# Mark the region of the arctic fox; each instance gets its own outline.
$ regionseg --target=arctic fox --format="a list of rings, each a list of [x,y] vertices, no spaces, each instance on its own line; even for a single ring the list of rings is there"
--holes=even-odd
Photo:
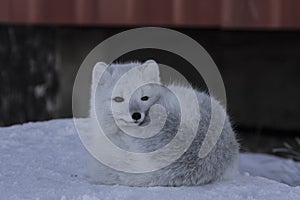
[[[144,63],[112,64],[108,66],[104,63],[97,63],[93,70],[91,104],[90,109],[91,131],[99,133],[98,122],[107,136],[113,143],[126,151],[144,153],[152,152],[166,146],[175,136],[180,128],[180,124],[184,124],[182,130],[184,134],[171,150],[170,154],[177,153],[187,137],[191,136],[193,128],[197,127],[195,136],[189,147],[173,162],[162,168],[146,173],[131,173],[111,168],[92,157],[88,164],[88,174],[92,182],[103,184],[113,184],[135,186],[169,186],[200,185],[210,183],[218,180],[232,178],[238,174],[237,159],[238,161],[239,146],[229,120],[223,108],[216,100],[204,93],[190,87],[172,84],[167,86],[161,85],[158,66],[155,61],[149,60]],[[220,136],[210,152],[204,157],[199,156],[200,147],[207,133],[211,117],[211,109],[213,105],[218,112],[226,115],[225,123]],[[125,131],[130,131],[135,134],[144,133],[135,130],[143,126],[149,129],[154,129],[160,125],[159,133],[150,137],[138,138]],[[195,120],[198,116],[193,115],[195,108],[191,106],[191,94],[196,94],[200,117],[200,121]],[[166,158],[159,155],[147,158],[143,164],[148,166],[159,162]],[[137,164],[131,162],[129,157],[119,161],[121,166],[129,166]],[[164,107],[166,113],[153,111],[156,104]],[[97,146],[98,140],[93,140],[92,145]],[[217,126],[216,122],[212,122],[212,127]],[[181,112],[180,106],[186,112]],[[109,157],[110,150],[106,149]],[[162,118],[166,121],[161,124]]]

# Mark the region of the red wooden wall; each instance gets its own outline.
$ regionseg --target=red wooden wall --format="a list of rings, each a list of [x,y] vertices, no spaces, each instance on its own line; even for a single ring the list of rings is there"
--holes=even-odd
[[[53,24],[76,25],[119,25],[123,26],[132,25],[152,25],[183,26],[202,27],[241,28],[300,28],[300,0],[0,0],[0,23]]]

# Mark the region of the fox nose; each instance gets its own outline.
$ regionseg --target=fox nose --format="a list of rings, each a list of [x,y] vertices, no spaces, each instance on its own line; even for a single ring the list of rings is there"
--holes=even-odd
[[[132,119],[137,120],[141,119],[141,114],[138,112],[136,112],[132,114]]]

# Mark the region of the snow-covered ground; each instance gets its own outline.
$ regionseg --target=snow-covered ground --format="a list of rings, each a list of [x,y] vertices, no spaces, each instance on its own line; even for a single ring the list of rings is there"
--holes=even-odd
[[[95,185],[88,182],[85,176],[85,156],[87,153],[81,143],[76,133],[72,119],[65,119],[63,120],[54,120],[46,122],[30,123],[22,125],[17,125],[5,128],[0,128],[0,199],[63,199],[82,199],[86,200],[93,199],[173,199],[252,199],[281,199],[300,199],[300,186],[293,187],[285,184],[296,185],[300,185],[300,163],[267,155],[259,154],[241,154],[240,162],[242,175],[234,180],[221,182],[203,186],[193,187],[185,187],[169,188],[165,187],[137,188],[121,186],[115,186]]]

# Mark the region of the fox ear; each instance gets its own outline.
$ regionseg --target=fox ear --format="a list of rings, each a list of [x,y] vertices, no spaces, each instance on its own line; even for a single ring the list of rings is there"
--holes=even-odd
[[[106,63],[102,62],[97,62],[99,63],[96,63],[93,69],[92,79],[92,83],[94,84],[98,84],[102,85],[111,80],[111,75],[107,70],[108,65]]]
[[[145,77],[145,80],[148,81],[154,82],[156,83],[160,83],[159,68],[158,64],[153,60],[148,60],[142,64],[143,68],[142,69],[143,77]]]

